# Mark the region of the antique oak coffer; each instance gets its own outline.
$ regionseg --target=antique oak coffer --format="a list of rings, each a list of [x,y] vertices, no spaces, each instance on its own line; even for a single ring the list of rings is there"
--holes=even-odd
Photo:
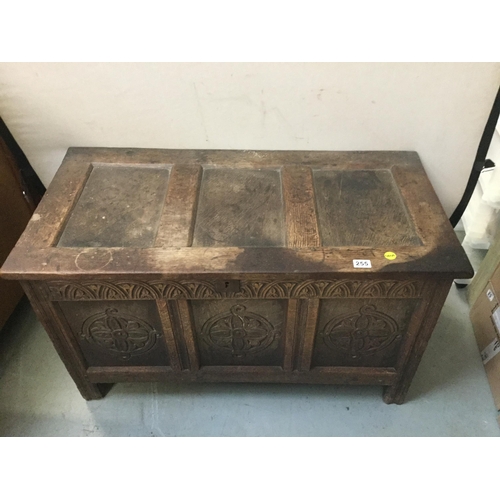
[[[25,231],[2,269],[2,277],[20,280],[38,316],[84,399],[100,399],[114,382],[165,380],[292,383],[373,384],[384,386],[384,401],[402,404],[454,278],[469,278],[474,274],[415,152],[350,152],[170,150],[71,148]]]

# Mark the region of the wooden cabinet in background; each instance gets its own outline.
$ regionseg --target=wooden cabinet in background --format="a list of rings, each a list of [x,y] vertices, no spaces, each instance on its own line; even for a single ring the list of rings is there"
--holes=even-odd
[[[23,193],[17,161],[4,139],[0,136],[0,265],[3,263],[19,238],[27,224],[34,208],[27,200]],[[19,283],[5,280],[0,278],[0,329],[1,329],[23,295],[23,291]]]

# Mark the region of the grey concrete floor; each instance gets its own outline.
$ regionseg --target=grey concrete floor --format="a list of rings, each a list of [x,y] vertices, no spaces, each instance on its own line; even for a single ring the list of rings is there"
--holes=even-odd
[[[496,436],[500,435],[496,412],[469,319],[465,292],[453,286],[410,390],[407,402],[400,406],[383,404],[381,387],[329,386],[302,386],[242,384],[179,384],[173,383],[117,384],[103,400],[87,402],[82,399],[27,301],[22,302],[0,334],[0,435],[5,436]]]

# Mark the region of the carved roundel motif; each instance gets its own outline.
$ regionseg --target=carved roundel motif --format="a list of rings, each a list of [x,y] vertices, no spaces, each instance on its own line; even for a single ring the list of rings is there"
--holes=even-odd
[[[241,305],[235,305],[231,308],[229,313],[222,313],[211,318],[203,325],[201,335],[210,346],[229,352],[236,357],[241,357],[247,354],[254,354],[263,350],[270,346],[279,335],[272,324],[263,316],[247,311],[245,306]]]
[[[102,350],[128,360],[131,356],[143,354],[152,348],[160,334],[150,325],[146,322],[134,316],[120,313],[114,308],[107,308],[104,312],[93,315],[86,319],[82,326],[82,330],[81,337],[91,344],[94,344]]]
[[[389,316],[376,310],[375,305],[363,305],[357,314],[346,314],[333,319],[326,324],[323,331],[320,334],[328,346],[333,349],[340,349],[348,352],[350,357],[355,358],[359,358],[364,355],[371,355],[384,349],[390,345],[396,338],[400,338],[399,332],[399,328],[395,320]]]

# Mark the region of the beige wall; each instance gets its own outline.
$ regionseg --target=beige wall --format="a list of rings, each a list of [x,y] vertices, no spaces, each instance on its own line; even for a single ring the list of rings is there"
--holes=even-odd
[[[94,146],[180,148],[373,150],[415,150],[419,153],[431,180],[448,213],[453,210],[465,186],[481,135],[500,81],[500,63],[254,63],[147,63],[32,64],[2,63],[0,67],[0,113],[46,185],[50,182],[67,148],[71,146]]]

